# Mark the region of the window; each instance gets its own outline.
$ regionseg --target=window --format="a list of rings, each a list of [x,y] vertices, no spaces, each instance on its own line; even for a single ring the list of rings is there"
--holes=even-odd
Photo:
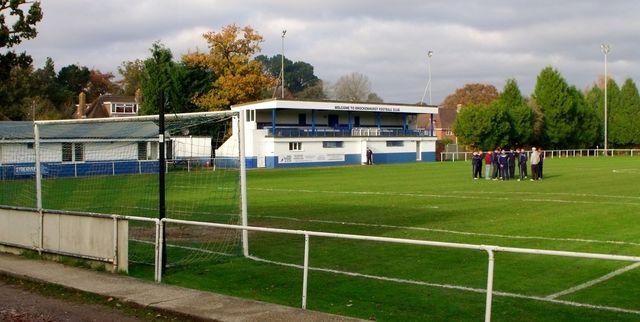
[[[298,117],[298,125],[304,125],[302,126],[306,125],[306,114],[299,114]]]
[[[354,116],[354,126],[356,127],[360,127],[360,116]]]
[[[34,149],[34,143],[27,143],[27,149]]]
[[[147,148],[147,142],[138,142],[138,160],[146,160],[148,159]]]
[[[343,141],[323,141],[323,148],[342,148],[343,146]]]
[[[292,151],[302,151],[302,142],[289,142],[289,150]]]
[[[246,122],[254,122],[255,120],[255,110],[246,110]]]
[[[133,103],[112,103],[111,106],[111,113],[114,114],[137,114],[137,104]]]
[[[75,143],[74,146],[74,161],[84,161],[84,144],[82,143]]]
[[[389,147],[403,147],[404,145],[404,141],[386,141],[386,146]]]
[[[62,143],[62,162],[72,162],[73,160],[73,156],[72,152],[73,144],[71,143]]]
[[[62,162],[71,162],[75,161],[77,162],[84,161],[84,143],[62,143]]]

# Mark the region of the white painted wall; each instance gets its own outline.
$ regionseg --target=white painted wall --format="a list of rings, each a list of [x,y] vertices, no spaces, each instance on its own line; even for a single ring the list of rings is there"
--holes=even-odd
[[[84,161],[100,161],[123,160],[138,160],[138,149],[137,142],[84,142]],[[6,143],[2,145],[2,151],[0,163],[21,163],[34,162],[35,158],[35,150],[28,147],[27,143]],[[42,142],[40,148],[41,162],[62,162],[62,143],[46,143]],[[157,147],[154,151],[157,153]]]
[[[37,211],[22,210],[0,209],[0,244],[35,249],[41,249],[46,252],[71,255],[86,256],[113,260],[115,255],[114,242],[115,235],[114,230],[114,220],[108,217],[73,216],[69,215],[44,213],[43,224],[43,245],[40,245],[41,218]],[[118,271],[128,271],[128,220],[118,220],[117,231],[117,255]],[[108,268],[112,268],[110,264]]]

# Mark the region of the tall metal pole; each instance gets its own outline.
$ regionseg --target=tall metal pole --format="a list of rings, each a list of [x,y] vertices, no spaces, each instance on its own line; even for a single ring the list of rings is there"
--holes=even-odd
[[[423,95],[420,101],[422,103],[424,103],[424,99],[427,93],[428,90],[429,92],[429,100],[428,104],[431,105],[432,101],[431,100],[431,63],[430,65],[431,58],[433,54],[433,51],[429,51],[427,52],[428,60],[427,59],[428,67],[428,80],[427,84],[423,93]]]
[[[607,71],[607,56],[610,51],[610,45],[606,44],[601,44],[601,50],[604,56],[604,149],[605,155],[608,155],[608,130],[607,126],[608,120],[607,108],[608,104],[607,91],[608,76]]]
[[[281,65],[281,95],[283,99],[284,97],[284,89],[285,85],[284,80],[284,41],[285,35],[287,31],[283,29],[282,34],[282,46]]]
[[[159,135],[158,133],[159,141],[159,220],[163,220],[166,216],[165,187],[165,174],[166,170],[165,149],[165,139],[164,135],[165,131],[164,108],[164,91],[160,91],[159,96],[158,110],[159,112]],[[166,229],[161,229],[162,235],[161,237],[162,241],[161,253],[160,278],[165,271],[167,254],[166,253]],[[162,228],[164,228],[165,223],[161,221]]]
[[[431,78],[431,58],[433,55],[433,51],[428,51],[427,56],[428,54],[428,78],[429,96],[429,105],[432,105],[432,101]]]

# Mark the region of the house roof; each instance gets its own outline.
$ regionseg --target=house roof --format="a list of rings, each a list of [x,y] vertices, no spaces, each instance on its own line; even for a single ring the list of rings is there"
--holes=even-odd
[[[158,134],[158,127],[155,123],[148,121],[141,121],[137,122],[120,122],[98,123],[78,123],[56,124],[43,124],[39,125],[40,138],[43,140],[56,141],[75,139],[100,140],[136,140],[157,138]],[[33,140],[33,123],[26,121],[0,121],[0,140]]]
[[[309,101],[299,100],[277,99],[271,99],[260,101],[235,105],[230,108],[233,110],[243,110],[252,109],[261,110],[282,109],[305,110],[326,110],[335,111],[370,112],[393,113],[430,114],[434,114],[438,113],[438,108],[434,106],[403,104],[385,103],[354,102],[334,101]]]
[[[88,118],[102,118],[110,116],[109,112],[105,106],[105,103],[109,102],[112,103],[136,103],[135,96],[128,96],[106,95],[102,95],[93,101],[83,114]]]

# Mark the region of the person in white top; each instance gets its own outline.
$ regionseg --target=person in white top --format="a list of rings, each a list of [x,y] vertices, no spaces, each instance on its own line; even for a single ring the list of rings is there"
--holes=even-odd
[[[539,175],[538,168],[540,161],[540,155],[536,148],[534,147],[533,146],[530,159],[531,161],[531,165],[532,177],[531,181],[539,179]]]

